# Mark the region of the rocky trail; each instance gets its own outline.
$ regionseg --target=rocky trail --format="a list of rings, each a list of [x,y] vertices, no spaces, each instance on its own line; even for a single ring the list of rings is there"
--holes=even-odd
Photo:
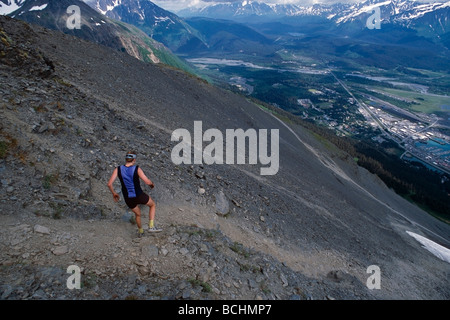
[[[195,214],[181,208],[173,208],[174,214],[164,208],[159,213],[163,232],[158,234],[145,233],[145,237],[137,238],[136,227],[129,220],[132,215],[126,214],[119,221],[93,220],[53,219],[20,215],[16,216],[0,215],[2,227],[1,237],[2,249],[0,259],[2,263],[2,299],[200,299],[335,299],[344,286],[353,286],[360,281],[344,273],[331,273],[320,281],[304,276],[260,250],[263,245],[253,238],[254,250],[251,244],[244,245],[227,237],[218,229],[209,229],[195,221]],[[81,289],[67,289],[67,281],[71,273],[67,273],[67,268],[73,264],[81,268]],[[330,286],[336,286],[336,296]],[[361,297],[355,292],[354,298]]]

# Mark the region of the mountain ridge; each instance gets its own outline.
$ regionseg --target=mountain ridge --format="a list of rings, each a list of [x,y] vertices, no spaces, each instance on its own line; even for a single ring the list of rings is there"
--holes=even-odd
[[[176,15],[159,7],[150,1],[132,0],[122,0],[118,1],[110,0],[94,0],[85,2],[106,16],[118,20],[137,26],[152,38],[163,43],[174,52],[184,53],[185,48],[195,47],[202,48],[206,47],[200,36],[195,30]]]
[[[442,33],[449,32],[448,19],[450,8],[450,2],[446,1],[427,3],[405,0],[367,0],[354,3],[316,4],[309,6],[303,6],[292,4],[285,5],[279,4],[267,4],[256,1],[250,1],[214,4],[201,8],[188,8],[184,10],[180,10],[178,14],[185,17],[201,16],[203,17],[227,19],[242,21],[256,19],[252,22],[268,22],[263,20],[278,20],[284,17],[292,18],[297,17],[320,17],[337,25],[362,21],[365,28],[367,19],[372,15],[375,8],[380,8],[380,16],[382,24],[390,23],[405,26],[412,27],[416,24],[421,24],[426,19],[438,21],[444,29]]]
[[[189,72],[194,72],[189,66],[162,44],[149,37],[141,30],[131,25],[111,19],[100,14],[82,1],[27,0],[21,2],[17,9],[8,13],[8,15],[36,24],[49,28],[62,31],[68,34],[75,35],[83,39],[99,43],[117,50],[123,50],[127,52],[132,56],[138,59],[151,63],[165,63],[185,70]],[[70,5],[78,6],[81,12],[80,19],[80,28],[68,27],[67,22],[74,13],[70,14],[66,12]]]
[[[444,1],[428,3],[406,0],[368,0],[354,3],[316,4],[308,6],[273,4],[268,4],[252,1],[212,4],[202,8],[188,8],[177,13],[181,16],[191,20],[194,16],[212,19],[226,19],[249,26],[269,37],[277,38],[295,34],[312,37],[324,37],[323,41],[329,41],[326,37],[341,38],[365,42],[364,38],[368,39],[368,45],[372,41],[389,44],[390,40],[401,45],[404,41],[409,42],[418,49],[431,47],[425,43],[432,41],[431,45],[436,47],[432,50],[448,56],[449,52],[448,40],[450,29],[450,2]],[[370,18],[372,25],[367,26]],[[370,35],[366,31],[373,31]],[[376,30],[368,30],[372,27]]]

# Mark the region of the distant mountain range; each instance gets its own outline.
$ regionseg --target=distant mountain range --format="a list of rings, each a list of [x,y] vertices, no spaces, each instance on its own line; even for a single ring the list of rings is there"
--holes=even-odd
[[[367,28],[367,22],[379,11],[379,27],[384,29],[378,33],[371,33],[371,38],[375,35],[382,38],[375,40],[387,43],[405,38],[418,37],[429,39],[439,46],[450,48],[450,1],[427,3],[409,0],[368,0],[363,2],[354,3],[316,4],[309,6],[303,6],[292,4],[268,4],[256,1],[240,1],[225,3],[216,3],[200,8],[189,8],[179,11],[178,14],[186,18],[201,17],[209,19],[225,19],[248,25],[265,34],[282,36],[288,33],[299,33],[311,35],[317,33],[340,36],[360,37],[363,30]],[[363,37],[368,36],[365,31]]]
[[[179,11],[178,15],[184,17],[203,16],[201,17],[228,19],[237,20],[250,17],[279,18],[288,16],[290,17],[301,16],[322,16],[339,23],[350,21],[361,15],[370,11],[376,7],[380,7],[385,21],[402,21],[416,19],[430,13],[445,9],[449,10],[450,6],[450,1],[426,3],[410,0],[368,0],[355,3],[316,4],[309,6],[303,6],[292,4],[267,4],[263,2],[254,1],[250,1],[222,3],[215,3],[202,8],[196,8],[192,7]]]
[[[450,15],[450,1],[426,3],[410,0],[371,0],[355,3],[316,4],[309,6],[302,6],[294,4],[268,4],[256,1],[239,1],[224,3],[214,3],[201,8],[191,7],[179,11],[178,15],[163,9],[148,0],[83,0],[88,4],[104,15],[117,20],[136,25],[137,23],[158,41],[165,37],[167,33],[173,34],[175,30],[185,37],[186,43],[200,37],[193,28],[179,17],[201,17],[234,20],[245,22],[255,21],[259,22],[289,17],[299,17],[312,16],[321,17],[338,24],[362,20],[366,20],[376,7],[380,8],[382,23],[395,23],[407,26],[433,21],[432,26],[438,25],[437,32],[445,33],[449,31]],[[0,0],[0,14],[9,14],[24,5],[27,0]],[[50,1],[42,1],[47,4]]]
[[[159,60],[170,60],[173,66],[174,55],[168,59],[169,51],[148,49],[160,42],[177,55],[189,56],[202,54],[247,53],[259,56],[263,55],[270,56],[274,51],[274,41],[280,37],[301,33],[317,39],[317,44],[337,37],[360,41],[389,45],[399,45],[421,49],[427,48],[440,55],[448,56],[450,48],[450,1],[445,2],[425,3],[409,0],[369,0],[357,3],[316,4],[309,6],[270,4],[254,1],[241,1],[212,4],[202,8],[189,8],[179,11],[178,15],[163,9],[148,0],[88,0],[82,1],[24,0],[0,0],[0,13],[61,30],[65,28],[61,21],[55,25],[55,12],[67,16],[64,11],[69,5],[77,3],[83,7],[83,22],[87,28],[82,30],[64,31],[72,34],[81,33],[84,38],[93,38],[97,42],[121,49],[122,48],[141,58],[152,57],[151,51]],[[148,45],[135,47],[135,41],[124,41],[124,36],[119,41],[116,35],[132,29],[120,27],[119,22],[134,26],[139,35],[132,35]],[[376,11],[379,7],[379,20],[381,31],[371,33],[363,32],[367,27],[367,22]],[[53,26],[44,21],[45,12],[51,12]],[[124,42],[135,48],[125,48]]]
[[[289,17],[298,17],[313,16],[325,18],[330,21],[339,24],[361,20],[366,20],[372,13],[374,9],[379,6],[380,10],[382,23],[395,23],[407,26],[433,21],[432,27],[438,26],[436,31],[444,33],[449,31],[450,1],[444,2],[425,3],[411,0],[367,0],[367,1],[355,3],[337,3],[329,5],[323,4],[316,4],[309,6],[303,6],[292,4],[267,4],[262,2],[252,1],[235,2],[214,4],[201,8],[188,8],[178,12],[179,15],[185,17],[203,17],[219,19],[228,19],[238,21],[246,21],[261,22]]]

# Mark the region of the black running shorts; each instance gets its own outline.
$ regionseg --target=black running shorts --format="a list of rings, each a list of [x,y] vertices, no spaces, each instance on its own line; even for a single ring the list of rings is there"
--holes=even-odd
[[[143,192],[139,196],[132,198],[125,198],[125,201],[127,205],[130,209],[134,209],[137,205],[142,204],[147,204],[150,198],[147,194]]]

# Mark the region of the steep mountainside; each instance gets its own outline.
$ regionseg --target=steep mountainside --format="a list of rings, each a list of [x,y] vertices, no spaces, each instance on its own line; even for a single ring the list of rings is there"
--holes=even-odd
[[[279,110],[268,111],[240,96],[212,86],[179,70],[142,62],[124,53],[66,35],[2,16],[0,20],[0,140],[1,144],[0,243],[0,294],[3,299],[166,299],[449,299],[448,264],[428,251],[407,232],[421,235],[448,247],[450,243],[450,228],[398,196],[333,145],[287,119],[288,115]],[[226,129],[278,129],[280,166],[277,175],[260,176],[260,165],[239,165],[173,164],[170,154],[177,143],[171,141],[172,132],[181,127],[194,134],[194,121],[202,121],[203,130],[215,128],[224,133]],[[136,226],[128,222],[130,215],[122,201],[115,203],[106,185],[113,168],[122,163],[124,154],[131,149],[137,150],[139,164],[157,186],[147,190],[157,202],[157,223],[165,230],[160,234],[136,239]],[[70,291],[66,286],[67,268],[70,264],[81,267],[82,289]],[[371,290],[366,286],[368,266],[377,265],[381,271],[381,288]]]

